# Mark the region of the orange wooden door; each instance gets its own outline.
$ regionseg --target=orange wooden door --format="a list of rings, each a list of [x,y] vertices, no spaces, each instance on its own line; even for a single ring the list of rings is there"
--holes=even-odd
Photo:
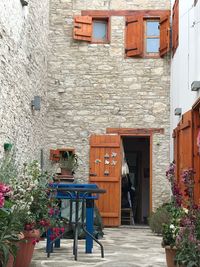
[[[200,125],[199,109],[197,109],[193,111],[193,137],[194,135],[193,141],[194,153],[193,157],[194,161],[194,167],[195,173],[194,177],[195,181],[194,193],[194,197],[195,203],[199,205],[200,203],[200,153],[199,140],[196,139],[199,139],[200,129],[199,127]]]
[[[101,188],[106,190],[106,193],[101,195],[97,202],[97,206],[101,214],[105,226],[119,226],[121,223],[121,160],[120,139],[119,135],[106,134],[108,135],[92,135],[90,138],[90,174],[89,179],[91,183],[95,183]]]
[[[193,137],[192,116],[192,112],[191,110],[183,114],[182,118],[178,126],[174,131],[175,135],[174,150],[174,155],[176,167],[176,177],[179,184],[183,193],[184,193],[184,187],[182,182],[182,178],[181,176],[184,170],[191,168],[193,168]]]

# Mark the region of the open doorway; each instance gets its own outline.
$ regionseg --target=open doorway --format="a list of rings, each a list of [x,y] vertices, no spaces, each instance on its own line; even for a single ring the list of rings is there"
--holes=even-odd
[[[121,224],[127,225],[136,224],[147,224],[147,219],[149,215],[150,205],[149,198],[150,200],[150,138],[146,136],[137,137],[129,136],[123,136],[122,140],[124,151],[124,156],[126,161],[128,165],[129,173],[126,177],[122,177],[122,181],[121,206]]]

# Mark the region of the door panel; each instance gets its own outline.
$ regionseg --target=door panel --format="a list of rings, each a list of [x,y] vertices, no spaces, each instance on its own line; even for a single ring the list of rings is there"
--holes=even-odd
[[[120,135],[108,135],[92,135],[90,138],[90,175],[89,179],[91,183],[95,183],[101,188],[106,190],[106,193],[100,196],[99,200],[97,202],[97,206],[101,214],[105,226],[119,226],[121,222],[120,221],[121,199],[121,163],[120,140]]]
[[[192,118],[192,112],[191,110],[183,114],[182,118],[177,128],[175,129],[174,134],[174,156],[176,167],[176,177],[179,185],[183,194],[184,194],[184,188],[185,190],[182,180],[182,176],[181,178],[183,171],[184,171],[188,169],[193,168],[193,139]]]
[[[194,153],[193,157],[194,161],[194,167],[195,173],[194,177],[195,181],[194,194],[194,199],[196,204],[199,205],[200,203],[200,149],[198,145],[198,141],[197,141],[200,129],[199,127],[200,125],[199,109],[193,111],[193,132],[194,130],[193,137],[193,141]]]

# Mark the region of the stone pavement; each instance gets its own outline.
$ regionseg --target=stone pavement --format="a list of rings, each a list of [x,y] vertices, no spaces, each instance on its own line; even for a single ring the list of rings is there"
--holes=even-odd
[[[121,228],[108,228],[104,229],[105,236],[101,241],[104,246],[105,252],[105,258],[102,259],[100,255],[100,248],[95,243],[92,254],[84,254],[84,240],[79,240],[78,262],[74,261],[72,253],[72,240],[62,240],[61,248],[55,249],[53,255],[52,253],[49,259],[44,252],[45,245],[45,241],[39,242],[36,247],[32,262],[30,267],[39,267],[43,266],[54,267],[64,267],[68,266],[73,267],[88,267],[86,266],[102,267],[166,267],[164,250],[161,246],[161,237],[153,235],[148,228],[119,227]]]

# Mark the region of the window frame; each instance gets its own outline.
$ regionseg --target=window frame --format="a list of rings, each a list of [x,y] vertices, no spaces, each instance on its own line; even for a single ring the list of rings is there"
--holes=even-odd
[[[173,58],[179,45],[179,0],[175,0],[172,10],[172,56]]]
[[[141,17],[143,21],[147,19],[153,19],[161,21],[162,17],[167,17],[170,22],[170,16],[171,12],[169,9],[163,10],[160,9],[156,10],[151,10],[147,9],[149,10],[82,10],[81,12],[81,16],[89,16],[93,19],[107,19],[108,21],[108,41],[106,42],[100,42],[103,44],[110,43],[111,35],[111,17],[115,16],[119,16],[124,17],[125,23],[126,23],[128,17],[135,17],[139,18]],[[157,55],[151,56],[153,55],[145,55],[144,50],[144,41],[143,39],[142,41],[142,51],[140,55],[132,56],[127,56],[126,52],[125,52],[124,57],[127,58],[133,57],[146,58],[161,58],[164,57],[160,55],[160,51]],[[125,51],[126,51],[126,35],[127,31],[125,25],[125,30],[124,35],[125,33],[124,43],[124,47]],[[143,33],[143,38],[144,40],[144,22],[142,27]],[[90,43],[97,43],[92,40],[91,39]],[[169,53],[169,49],[163,54],[164,56],[168,51]]]
[[[91,43],[96,44],[109,44],[110,42],[110,17],[98,16],[91,16],[92,18],[92,32],[93,34],[93,29],[94,21],[102,21],[107,22],[107,27],[106,38],[105,42],[102,38],[102,40],[94,39],[92,34],[92,38]]]
[[[143,18],[144,31],[143,38],[144,36],[143,45],[143,58],[160,58],[159,48],[158,51],[159,52],[147,52],[147,47],[146,42],[147,38],[155,39],[159,39],[159,44],[160,42],[160,32],[159,30],[159,35],[155,36],[148,36],[147,33],[147,22],[149,21],[153,21],[158,22],[158,25],[159,27],[160,19],[159,17],[154,17],[156,18],[152,17],[147,17]],[[160,45],[159,46],[160,48]]]

